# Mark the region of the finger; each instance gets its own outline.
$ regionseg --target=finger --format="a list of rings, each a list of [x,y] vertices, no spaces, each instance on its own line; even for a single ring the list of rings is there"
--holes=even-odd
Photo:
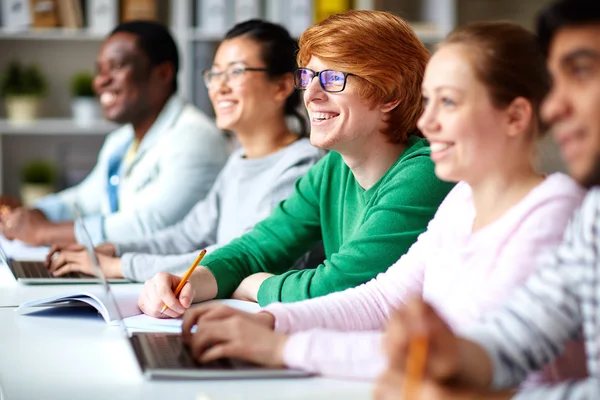
[[[156,286],[156,291],[158,296],[163,304],[166,304],[168,308],[179,313],[180,316],[185,312],[186,308],[179,301],[175,296],[173,287],[176,287],[181,278],[174,276],[170,277],[170,279],[160,279],[155,282]]]
[[[54,256],[60,252],[61,248],[61,246],[59,245],[52,245],[46,257],[45,264],[48,268],[49,267],[51,263]]]
[[[66,264],[52,272],[52,276],[59,277],[69,273],[69,272],[73,272],[76,271],[74,264],[70,263]]]
[[[68,263],[67,254],[69,253],[65,251],[62,251],[50,261],[49,270],[50,272],[54,272],[54,271]]]
[[[253,361],[253,360],[246,358],[244,354],[240,353],[239,348],[240,347],[230,342],[226,342],[218,344],[208,347],[203,353],[198,361],[202,363],[207,363],[216,360],[224,358],[235,358],[246,361]]]
[[[207,324],[193,334],[191,341],[189,342],[191,354],[196,360],[200,361],[205,351],[206,351],[211,347],[229,341],[229,333],[227,329],[223,329],[224,324],[220,322]]]
[[[179,295],[179,303],[186,309],[190,307],[192,303],[193,299],[195,295],[193,288],[190,282],[188,281],[183,287]]]
[[[155,281],[150,281],[151,286],[147,292],[148,304],[151,309],[152,309],[151,313],[153,317],[160,318],[176,318],[182,315],[178,313],[168,308],[163,312],[161,312],[164,306],[164,302],[161,297],[158,291]]]

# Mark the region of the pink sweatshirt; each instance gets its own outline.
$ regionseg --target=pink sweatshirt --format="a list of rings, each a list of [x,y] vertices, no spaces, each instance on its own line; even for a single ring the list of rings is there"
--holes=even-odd
[[[284,350],[285,363],[289,366],[331,376],[373,379],[383,371],[387,362],[381,348],[382,331],[392,310],[411,297],[421,295],[441,313],[455,330],[463,329],[489,311],[499,306],[514,288],[523,282],[536,269],[536,259],[558,245],[571,214],[581,203],[585,191],[564,174],[552,174],[494,223],[472,233],[475,212],[471,190],[466,183],[458,183],[442,203],[427,229],[405,255],[385,272],[361,286],[310,300],[289,304],[275,303],[263,309],[275,316],[275,330],[291,334]]]

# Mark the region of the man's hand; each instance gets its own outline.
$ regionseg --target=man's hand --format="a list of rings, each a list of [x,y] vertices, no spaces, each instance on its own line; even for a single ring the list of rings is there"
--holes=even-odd
[[[232,298],[235,299],[248,301],[257,302],[258,292],[262,283],[267,279],[275,275],[272,274],[261,272],[262,273],[256,273],[249,276],[244,279],[237,288],[232,295]]]
[[[151,279],[145,282],[138,300],[138,305],[141,311],[150,316],[160,318],[179,318],[191,304],[195,296],[195,291],[192,285],[189,281],[183,286],[178,298],[175,297],[174,292],[176,288],[181,281],[182,277],[164,272],[160,272]],[[161,315],[161,310],[166,303],[168,308]]]
[[[273,331],[274,317],[270,314],[263,312],[254,314],[244,312],[219,304],[211,304],[188,310],[185,314],[182,329],[182,335],[185,343],[189,345],[193,356],[198,362],[203,363],[222,358],[234,358],[270,367],[280,367],[284,366],[283,351],[288,336]],[[193,325],[198,327],[195,333],[191,332]]]
[[[20,207],[4,213],[0,226],[0,230],[5,237],[10,240],[17,239],[31,245],[38,246],[45,244],[46,231],[53,225],[40,210]]]
[[[91,256],[85,247],[77,245],[65,246],[62,250],[57,250],[57,246],[54,246],[47,258],[46,263],[53,276],[61,276],[71,272],[79,272],[94,276],[98,275],[92,261]],[[102,271],[106,278],[119,278],[123,277],[119,258],[111,257],[100,253],[96,253]]]

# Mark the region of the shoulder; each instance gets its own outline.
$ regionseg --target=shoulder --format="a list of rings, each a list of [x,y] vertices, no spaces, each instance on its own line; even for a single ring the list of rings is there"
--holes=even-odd
[[[325,154],[323,150],[313,146],[308,138],[301,138],[292,144],[286,147],[283,151],[282,157],[280,158],[280,162],[288,166],[291,166],[307,164],[313,165],[322,158]]]
[[[174,135],[182,137],[192,137],[205,139],[210,138],[223,139],[223,134],[216,126],[212,119],[192,104],[185,104],[179,115],[173,125],[172,130]]]

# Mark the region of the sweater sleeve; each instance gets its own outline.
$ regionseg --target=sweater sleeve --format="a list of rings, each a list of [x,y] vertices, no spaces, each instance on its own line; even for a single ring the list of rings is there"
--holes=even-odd
[[[228,243],[217,241],[217,234],[219,219],[219,213],[227,213],[220,204],[219,196],[222,196],[220,188],[229,181],[237,182],[232,175],[238,172],[234,169],[227,169],[221,174],[207,198],[196,206],[183,221],[146,241],[138,242],[120,247],[129,250],[134,249],[135,253],[127,253],[122,256],[121,261],[124,277],[138,281],[143,281],[149,279],[160,271],[164,271],[176,274],[186,270],[192,264],[201,248],[205,247],[208,255]],[[302,156],[294,163],[287,164],[286,168],[281,170],[274,182],[256,183],[265,186],[264,193],[263,209],[257,210],[251,210],[254,218],[250,223],[235,230],[242,232],[251,230],[254,224],[267,217],[274,207],[292,192],[296,181],[305,174],[309,167],[315,163],[317,157]],[[155,254],[143,254],[144,251]]]
[[[377,201],[369,207],[363,222],[357,230],[344,241],[337,251],[329,256],[323,263],[312,269],[294,270],[265,279],[259,290],[258,301],[262,306],[276,301],[287,302],[294,302],[322,296],[357,286],[368,281],[387,269],[414,244],[418,237],[425,229],[453,185],[439,181],[435,175],[428,155],[406,160],[396,179],[390,179],[380,192]]]

